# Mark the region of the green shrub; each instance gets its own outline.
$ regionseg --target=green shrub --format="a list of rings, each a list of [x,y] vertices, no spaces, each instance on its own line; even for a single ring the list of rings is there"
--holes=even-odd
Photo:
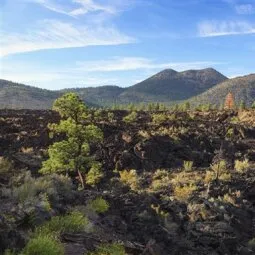
[[[37,178],[36,179],[32,177],[30,172],[27,172],[24,176],[18,177],[13,180],[13,187],[14,185],[13,191],[14,197],[18,199],[19,202],[24,203],[27,201],[32,201],[37,199],[39,194],[43,194],[44,193],[48,196],[49,200],[53,203],[58,201],[61,197],[64,198],[69,198],[72,194],[72,183],[69,177],[61,175],[54,174]]]
[[[94,186],[99,183],[103,176],[104,176],[101,170],[101,164],[97,162],[98,163],[94,163],[88,172],[86,176],[86,184],[91,185],[89,186]]]
[[[64,255],[64,248],[62,244],[57,240],[50,235],[39,235],[29,240],[22,253],[22,255]]]
[[[90,201],[90,204],[89,202],[88,207],[92,209],[94,211],[98,213],[103,213],[107,211],[108,211],[109,207],[109,203],[104,199],[101,197],[99,197],[94,200]]]
[[[137,113],[134,111],[132,111],[132,112],[123,118],[123,121],[127,123],[131,123],[136,121],[137,119]]]
[[[47,222],[43,225],[37,228],[35,232],[35,236],[40,235],[49,235],[58,236],[62,233],[72,233],[76,232],[83,231],[85,230],[89,222],[87,218],[81,212],[77,211],[74,211],[69,214],[62,216],[58,216],[52,217],[50,221]]]
[[[237,116],[235,116],[231,118],[230,123],[236,124],[239,123],[240,120],[239,119]]]
[[[233,128],[229,128],[226,133],[225,137],[230,139],[234,137],[234,129]]]
[[[115,243],[111,244],[104,244],[99,246],[96,250],[96,251],[88,253],[87,255],[126,255],[125,249],[122,245]]]

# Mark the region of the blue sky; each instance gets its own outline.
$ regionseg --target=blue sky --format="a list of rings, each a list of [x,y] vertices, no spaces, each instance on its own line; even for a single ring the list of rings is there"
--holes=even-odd
[[[247,74],[254,73],[255,49],[255,0],[88,0],[0,0],[0,78],[49,89],[57,89],[69,87],[80,87],[108,85],[130,86],[166,68],[171,68],[178,71],[213,67],[229,77],[233,77]]]

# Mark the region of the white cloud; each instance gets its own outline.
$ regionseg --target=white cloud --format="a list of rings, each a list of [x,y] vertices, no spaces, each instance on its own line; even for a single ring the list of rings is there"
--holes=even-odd
[[[67,6],[63,5],[63,1],[62,4],[60,4],[58,2],[50,0],[23,0],[26,2],[39,4],[45,8],[51,10],[51,11],[67,15],[72,16],[70,13],[71,11],[71,9],[66,7]]]
[[[71,15],[76,16],[88,13],[89,12],[95,12],[100,11],[113,14],[117,12],[117,10],[112,6],[106,6],[98,4],[97,4],[92,0],[73,0],[74,3],[77,3],[81,5],[81,7],[73,10],[73,11],[70,12]]]
[[[0,33],[1,41],[1,47],[0,56],[4,56],[12,54],[35,51],[49,49],[58,49],[65,48],[84,47],[94,45],[116,45],[130,43],[134,43],[135,39],[121,33],[113,27],[106,27],[98,26],[94,27],[84,26],[75,26],[70,23],[66,23],[54,20],[45,20],[33,29],[21,33],[14,33],[2,32]]]
[[[52,0],[22,0],[26,2],[39,4],[45,8],[51,10],[51,11],[63,14],[74,17],[85,14],[89,13],[98,12],[102,12],[107,13],[114,14],[118,11],[115,7],[114,5],[106,5],[100,4],[95,2],[95,0],[72,0],[68,1]]]
[[[240,5],[236,5],[235,8],[237,13],[243,15],[247,15],[255,13],[255,7],[251,4],[242,4]]]
[[[78,62],[77,64],[78,66],[76,70],[79,70],[89,72],[104,72],[123,71],[127,71],[143,69],[158,69],[171,68],[175,68],[179,71],[189,69],[197,69],[221,64],[223,63],[218,62],[206,61],[184,62],[174,62],[158,63],[152,60],[147,58],[135,57],[114,57],[114,58],[107,60],[92,61]]]
[[[254,34],[255,32],[255,24],[247,23],[249,22],[229,21],[204,21],[198,24],[198,36],[203,37],[211,37],[220,36],[233,35],[250,34]]]

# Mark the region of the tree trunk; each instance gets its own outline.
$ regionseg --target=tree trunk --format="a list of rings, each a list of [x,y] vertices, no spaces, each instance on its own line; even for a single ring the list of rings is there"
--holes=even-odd
[[[78,169],[78,173],[80,180],[82,188],[83,190],[84,188],[84,181],[81,173]]]

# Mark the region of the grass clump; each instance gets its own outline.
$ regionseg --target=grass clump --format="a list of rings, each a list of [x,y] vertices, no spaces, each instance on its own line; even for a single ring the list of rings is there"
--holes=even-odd
[[[132,112],[123,118],[123,121],[127,123],[131,123],[136,121],[137,117],[137,113],[134,111],[132,111]]]
[[[170,183],[170,175],[168,171],[167,170],[163,170],[159,169],[153,174],[151,185],[150,188],[154,191],[158,191],[164,189],[168,187]]]
[[[174,188],[174,197],[178,200],[182,202],[186,202],[191,196],[192,194],[197,188],[194,184],[189,184],[191,185],[177,186]]]
[[[72,195],[72,184],[71,179],[65,176],[61,175],[54,174],[37,178],[33,178],[30,172],[26,172],[26,173],[19,176],[15,176],[12,181],[13,189],[13,195],[20,203],[24,203],[29,202],[34,203],[38,201],[39,197],[43,198],[47,197],[47,200],[52,204],[58,203],[62,198],[69,199]]]
[[[235,160],[235,170],[240,173],[242,173],[246,172],[246,171],[250,166],[248,159],[246,159],[243,161]]]
[[[122,245],[117,243],[112,243],[114,244],[103,244],[98,247],[94,252],[90,252],[90,253],[84,255],[126,255],[125,249]]]
[[[192,170],[193,166],[193,161],[185,161],[184,160],[183,165],[184,170],[188,172]]]
[[[58,216],[52,217],[50,221],[46,222],[45,224],[40,227],[36,229],[35,233],[36,237],[38,235],[49,235],[58,236],[63,233],[72,233],[82,231],[84,231],[86,227],[87,227],[89,222],[87,218],[81,212],[77,211],[74,211],[70,213],[70,214],[62,216]]]
[[[127,171],[129,170],[124,170],[119,172],[120,176],[120,180],[125,184],[129,186],[132,190],[136,190],[138,187],[138,176],[136,170],[132,169],[134,170]]]
[[[64,248],[60,241],[56,239],[50,235],[39,235],[29,240],[22,253],[22,255],[64,255]]]
[[[96,198],[97,199],[91,201],[88,205],[88,207],[92,209],[94,211],[98,213],[103,213],[107,211],[108,211],[109,207],[109,203],[104,199],[101,197],[100,197]]]
[[[231,180],[232,176],[231,177],[231,173],[228,172],[226,161],[222,160],[212,165],[211,166],[211,171],[206,171],[205,179],[205,183],[209,183],[213,181],[219,181],[217,180],[227,181]]]
[[[152,114],[152,122],[155,124],[160,124],[168,120],[168,116],[165,114]]]

